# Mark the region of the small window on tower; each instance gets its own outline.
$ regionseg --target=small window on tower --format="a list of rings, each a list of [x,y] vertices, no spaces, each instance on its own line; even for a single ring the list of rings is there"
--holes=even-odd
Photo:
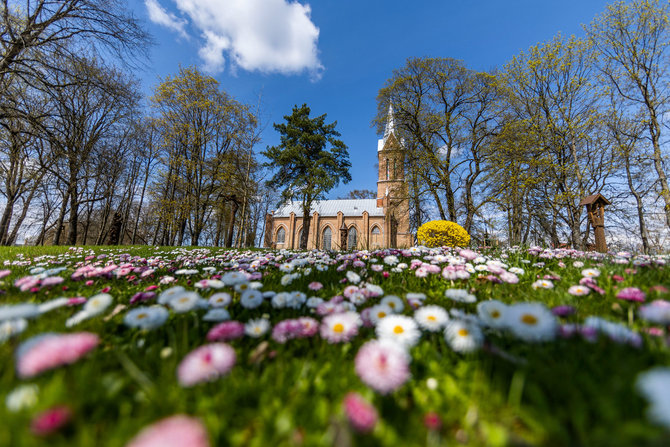
[[[386,180],[389,180],[389,163],[388,159],[385,159],[386,167]]]
[[[396,161],[394,158],[393,163],[393,179],[395,180],[397,178],[396,169]]]

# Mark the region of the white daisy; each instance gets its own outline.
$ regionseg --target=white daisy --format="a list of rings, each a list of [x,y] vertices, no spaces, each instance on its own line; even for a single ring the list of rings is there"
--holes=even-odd
[[[280,271],[285,273],[289,273],[293,271],[294,267],[292,264],[288,263],[284,263],[280,265],[279,268]]]
[[[268,319],[264,318],[260,318],[249,320],[245,325],[244,331],[246,335],[251,337],[256,338],[260,337],[267,333],[270,327],[270,323]]]
[[[61,307],[65,306],[69,303],[69,299],[65,297],[60,297],[43,303],[38,306],[39,312],[42,314],[46,313]]]
[[[585,269],[581,271],[582,276],[585,277],[594,278],[600,276],[601,272],[597,269],[593,268],[588,268],[590,269]]]
[[[649,401],[648,415],[651,420],[664,426],[670,429],[670,368],[657,366],[638,375],[636,382],[636,387],[641,394]]]
[[[369,311],[369,318],[372,323],[376,325],[383,318],[393,313],[393,311],[388,305],[384,304],[378,304],[371,307]]]
[[[21,333],[26,329],[28,325],[27,320],[22,318],[17,318],[19,319],[8,320],[0,322],[0,343],[4,342],[12,337]]]
[[[573,285],[568,289],[568,293],[575,296],[584,296],[590,293],[590,288],[587,287],[582,285]]]
[[[539,279],[531,284],[532,289],[552,289],[554,286],[553,282],[550,280],[543,279]]]
[[[445,339],[451,349],[457,352],[464,353],[472,352],[480,348],[483,343],[483,335],[479,326],[470,322],[462,320],[451,320],[446,323],[446,327],[444,333]]]
[[[225,284],[229,286],[233,286],[239,284],[248,282],[247,276],[244,273],[236,271],[228,272],[222,276],[221,281],[225,283]]]
[[[419,308],[414,314],[414,318],[422,329],[434,332],[442,330],[449,319],[448,314],[444,308],[436,305],[430,305]]]
[[[212,308],[201,318],[205,321],[212,321],[216,322],[225,321],[230,319],[230,315],[227,309],[221,308]]]
[[[421,335],[416,322],[410,317],[402,315],[388,315],[380,320],[376,327],[376,332],[379,339],[386,339],[394,341],[400,345],[409,348],[417,344]]]
[[[181,286],[176,286],[166,289],[165,291],[161,292],[157,300],[157,304],[167,304],[174,298],[180,295],[187,290]]]
[[[200,297],[197,292],[183,292],[175,296],[167,303],[174,311],[178,313],[182,313],[190,311],[194,309],[199,305]]]
[[[555,338],[558,326],[556,318],[553,314],[547,307],[540,303],[518,303],[508,306],[504,315],[506,327],[516,336],[524,341],[536,342],[553,340]]]
[[[124,318],[124,324],[130,327],[135,327],[146,330],[151,330],[162,326],[167,320],[169,316],[169,312],[164,307],[157,305],[152,306],[143,306],[133,309],[126,314]]]
[[[106,310],[111,304],[113,300],[112,296],[105,293],[95,295],[87,300],[83,307],[83,311],[88,313],[90,317],[91,316],[95,316],[100,314]]]
[[[224,292],[219,292],[214,294],[210,297],[208,301],[210,306],[215,308],[222,307],[227,307],[231,303],[232,299],[231,294]]]
[[[38,393],[39,389],[36,384],[26,384],[18,386],[7,395],[5,403],[8,410],[13,413],[32,408],[32,407],[36,405],[38,401]]]
[[[355,284],[359,283],[361,281],[361,277],[356,273],[352,271],[347,271],[346,276],[347,280],[352,283]]]
[[[446,289],[444,293],[445,297],[450,299],[454,301],[466,303],[473,303],[477,301],[475,295],[471,294],[465,289]]]
[[[271,300],[272,307],[278,309],[284,308],[288,305],[287,304],[290,299],[290,294],[287,292],[281,292],[274,295]]]
[[[404,304],[402,299],[397,296],[393,295],[388,295],[380,300],[380,304],[384,304],[388,306],[394,313],[401,313],[404,309]]]
[[[487,301],[483,301],[478,304],[477,309],[478,315],[481,320],[486,326],[498,329],[504,328],[506,323],[505,316],[507,305],[497,300],[489,300]]]
[[[259,307],[263,301],[263,295],[259,290],[249,289],[242,293],[240,300],[240,304],[244,307],[248,309]]]
[[[7,320],[12,320],[22,318],[33,318],[39,316],[40,312],[39,308],[36,304],[30,303],[23,303],[19,304],[11,305],[6,305],[0,306],[0,321]]]
[[[317,307],[325,301],[321,298],[317,297],[310,297],[306,302],[306,306],[313,309]]]

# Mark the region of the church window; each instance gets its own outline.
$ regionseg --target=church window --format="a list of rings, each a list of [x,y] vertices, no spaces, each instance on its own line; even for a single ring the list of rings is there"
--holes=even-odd
[[[326,227],[323,232],[322,243],[322,249],[327,250],[331,250],[332,231],[331,231],[330,227]]]
[[[349,230],[348,232],[347,249],[352,250],[350,249],[355,249],[357,245],[357,233],[356,228],[352,226]]]
[[[397,178],[396,167],[396,161],[394,158],[393,163],[393,177],[391,178],[395,179]]]
[[[279,244],[283,244],[285,241],[285,237],[286,233],[284,228],[282,226],[277,232],[276,238],[276,242]]]
[[[387,159],[385,159],[386,169],[386,180],[389,180],[389,160]]]
[[[379,227],[375,226],[374,228],[373,226],[372,233],[374,235],[379,235],[381,233]]]

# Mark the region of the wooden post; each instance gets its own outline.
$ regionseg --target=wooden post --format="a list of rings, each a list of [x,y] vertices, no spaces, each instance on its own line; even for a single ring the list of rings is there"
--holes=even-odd
[[[595,244],[596,251],[606,254],[607,250],[604,227],[604,206],[611,204],[605,197],[600,194],[595,194],[586,197],[580,202],[580,206],[585,204],[589,223],[594,228]]]

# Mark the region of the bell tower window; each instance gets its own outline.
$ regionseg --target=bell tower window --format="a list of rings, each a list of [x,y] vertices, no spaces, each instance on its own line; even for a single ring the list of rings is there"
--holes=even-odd
[[[388,158],[385,159],[386,169],[386,180],[389,180],[389,162]]]

